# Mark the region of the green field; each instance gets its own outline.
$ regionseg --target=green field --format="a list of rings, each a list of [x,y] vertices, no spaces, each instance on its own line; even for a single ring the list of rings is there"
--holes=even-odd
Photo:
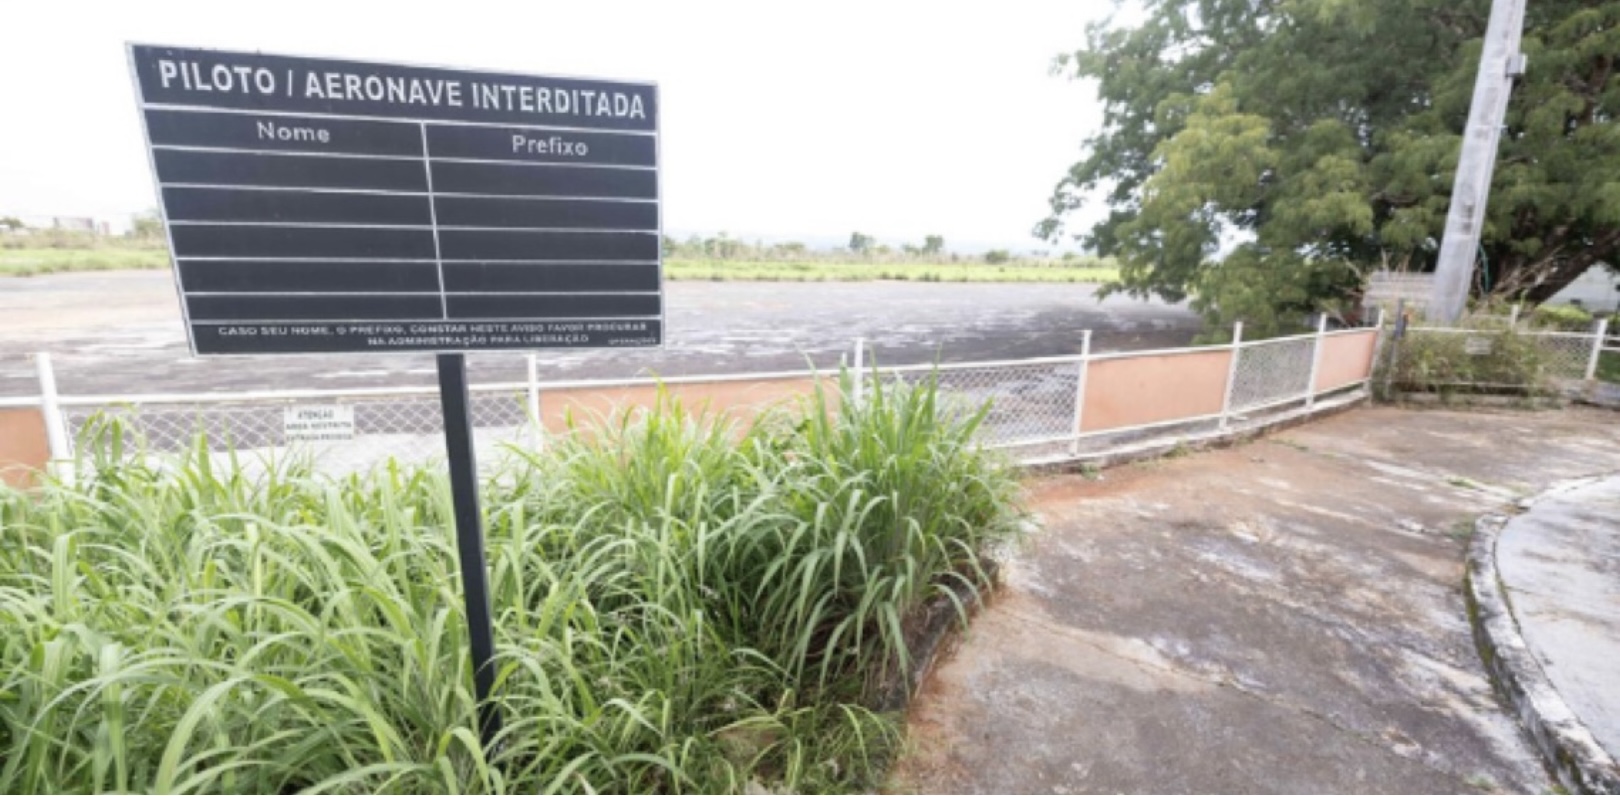
[[[1117,280],[1118,270],[1108,261],[1085,259],[1074,264],[1044,263],[1011,263],[996,266],[979,262],[936,263],[916,262],[836,262],[813,260],[794,262],[672,258],[666,261],[666,278],[672,281],[858,281],[891,280],[934,282],[982,282],[1109,283]],[[68,247],[0,248],[0,276],[30,276],[62,272],[152,269],[168,268],[168,253],[160,247],[124,245],[116,238],[92,246]]]
[[[0,276],[30,276],[60,272],[150,269],[167,268],[169,263],[167,253],[164,249],[106,247],[75,249],[45,248],[0,249]]]

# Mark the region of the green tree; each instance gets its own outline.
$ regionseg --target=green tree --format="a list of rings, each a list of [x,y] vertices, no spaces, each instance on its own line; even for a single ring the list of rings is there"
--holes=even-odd
[[[807,253],[807,247],[805,243],[794,241],[776,244],[773,248],[773,253],[780,258],[789,259],[801,259],[805,257]]]
[[[937,255],[944,250],[944,238],[940,235],[927,235],[921,248],[921,252],[926,255]]]
[[[730,238],[728,232],[722,231],[716,236],[704,240],[702,245],[704,254],[709,257],[723,260],[735,258],[740,254],[745,245],[740,241]]]
[[[984,256],[984,261],[988,264],[998,265],[1007,263],[1012,259],[1010,252],[1004,249],[994,249],[986,252]]]
[[[850,251],[859,254],[865,254],[873,247],[875,240],[872,236],[861,233],[857,231],[851,233],[848,247]]]
[[[1105,124],[1058,185],[1037,235],[1057,241],[1068,213],[1099,193],[1108,206],[1108,216],[1080,238],[1099,254],[1119,257],[1122,291],[1174,299],[1186,297],[1214,323],[1243,319],[1264,334],[1299,316],[1356,298],[1365,271],[1381,266],[1433,270],[1490,4],[1485,0],[1148,0],[1141,25],[1091,25],[1084,50],[1058,59],[1055,70],[1096,82]],[[1538,0],[1528,3],[1523,47],[1530,68],[1512,94],[1483,234],[1478,290],[1544,299],[1597,262],[1613,262],[1620,243],[1620,135],[1613,118],[1620,107],[1620,0]]]
[[[15,217],[8,216],[6,217],[0,217],[0,227],[4,227],[13,232],[17,230],[22,229],[24,225],[21,220]]]
[[[677,246],[676,253],[678,256],[689,257],[701,257],[706,256],[707,252],[705,241],[702,237],[694,233],[689,235],[686,240]]]
[[[163,222],[161,217],[156,210],[150,210],[133,216],[130,231],[132,237],[143,239],[153,239],[162,237],[164,233]]]

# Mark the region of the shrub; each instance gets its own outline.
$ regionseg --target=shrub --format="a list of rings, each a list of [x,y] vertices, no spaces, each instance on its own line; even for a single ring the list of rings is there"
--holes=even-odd
[[[1532,315],[1532,322],[1535,327],[1566,331],[1579,332],[1590,331],[1593,321],[1593,315],[1584,309],[1573,305],[1547,305],[1543,304],[1536,307]]]
[[[447,477],[437,468],[387,467],[343,478],[321,476],[304,460],[281,461],[254,478],[232,457],[220,461],[201,440],[187,458],[158,467],[126,460],[117,423],[84,445],[95,457],[78,486],[50,482],[36,494],[0,490],[0,792],[167,791],[242,792],[424,792],[870,790],[898,734],[896,719],[864,708],[870,672],[906,666],[906,616],[929,596],[985,585],[980,553],[1015,528],[1014,482],[971,441],[979,416],[942,407],[934,390],[873,386],[863,404],[821,389],[796,412],[772,411],[753,424],[686,410],[673,399],[523,457],[485,484],[484,505],[504,729],[489,759],[477,741]]]
[[[1504,328],[1499,330],[1478,330],[1466,332],[1412,332],[1392,348],[1374,382],[1387,384],[1395,390],[1446,394],[1459,392],[1540,395],[1550,392],[1550,383],[1546,372],[1545,353],[1534,338]]]

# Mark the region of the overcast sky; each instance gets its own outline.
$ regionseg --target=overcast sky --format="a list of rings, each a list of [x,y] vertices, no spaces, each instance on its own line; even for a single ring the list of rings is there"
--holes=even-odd
[[[841,241],[857,229],[894,244],[940,233],[954,246],[1041,247],[1028,231],[1046,212],[1045,198],[1100,117],[1092,89],[1048,74],[1053,55],[1080,46],[1085,23],[1111,7],[1095,0],[903,4],[866,2],[747,3],[481,2],[458,0],[364,4],[343,2],[121,2],[105,4],[28,0],[6,6],[7,43],[0,50],[0,215],[90,215],[118,220],[155,204],[124,54],[124,41],[655,81],[661,84],[665,231]]]

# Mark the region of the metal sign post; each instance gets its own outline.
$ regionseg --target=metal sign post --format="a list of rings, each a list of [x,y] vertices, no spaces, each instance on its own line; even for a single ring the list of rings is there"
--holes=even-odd
[[[492,611],[488,585],[483,530],[478,491],[476,460],[465,368],[464,354],[448,353],[437,355],[437,368],[456,526],[458,555],[460,560],[481,741],[487,751],[491,749],[502,724],[499,710],[491,700],[495,676]]]
[[[436,352],[481,737],[487,749],[502,726],[492,698],[495,650],[464,351],[661,347],[664,329],[656,85],[130,44],[128,54],[191,350],[197,356]],[[332,410],[330,418],[315,409],[287,427],[327,435],[364,432],[367,418]]]

